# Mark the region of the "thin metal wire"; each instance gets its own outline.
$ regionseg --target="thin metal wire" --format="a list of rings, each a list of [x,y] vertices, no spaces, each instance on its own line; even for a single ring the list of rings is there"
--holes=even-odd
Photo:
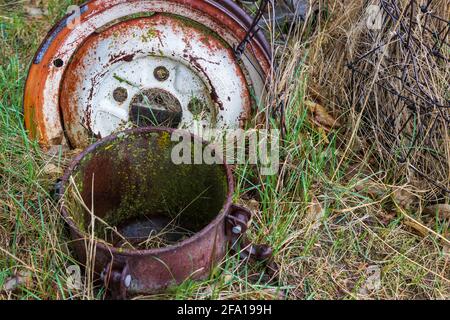
[[[436,95],[423,79],[431,69],[448,69],[450,46],[448,39],[450,32],[450,21],[436,15],[433,9],[433,0],[429,0],[424,4],[419,4],[417,0],[411,0],[402,8],[397,0],[379,0],[378,3],[383,15],[383,30],[371,34],[375,44],[383,32],[392,31],[389,43],[381,43],[363,53],[348,65],[352,75],[352,80],[349,84],[354,104],[361,105],[364,101],[368,101],[365,111],[365,119],[372,130],[381,134],[376,136],[385,152],[395,156],[400,163],[407,163],[412,170],[445,193],[450,193],[447,181],[437,181],[430,173],[430,169],[421,162],[426,156],[442,164],[439,168],[448,168],[447,157],[439,154],[432,142],[433,138],[442,141],[446,137],[439,137],[439,126],[448,128],[450,123],[450,101],[448,97],[443,98]],[[368,90],[368,85],[373,79],[375,66],[379,66],[378,77],[375,84],[380,93],[378,95],[389,101],[396,101],[391,108],[379,108],[373,92]],[[393,47],[403,54],[400,59],[386,57],[385,53]],[[422,64],[424,55],[427,63],[426,72]],[[380,56],[385,59],[380,62]],[[378,119],[385,119],[381,123]],[[366,130],[365,134],[371,133]]]
[[[254,37],[259,31],[260,30],[259,25],[260,21],[262,18],[267,9],[268,3],[269,5],[270,0],[261,0],[261,3],[257,12],[254,18],[251,26],[247,32],[245,36],[238,46],[235,49],[235,53],[239,60],[241,58],[246,49],[247,45],[251,42]]]

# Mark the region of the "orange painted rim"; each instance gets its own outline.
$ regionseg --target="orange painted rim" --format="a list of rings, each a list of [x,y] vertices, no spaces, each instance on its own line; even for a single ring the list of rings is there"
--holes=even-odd
[[[227,42],[237,44],[246,35],[245,22],[238,22],[236,16],[233,17],[229,6],[223,6],[213,1],[183,0],[158,0],[152,1],[130,0],[92,0],[80,7],[80,25],[73,29],[67,28],[67,23],[71,16],[67,15],[49,32],[35,56],[27,78],[23,100],[25,124],[31,138],[37,140],[44,147],[48,147],[67,143],[59,102],[60,85],[65,69],[77,48],[97,29],[110,23],[119,15],[128,16],[123,12],[117,12],[124,7],[143,8],[142,12],[155,12],[149,9],[161,9],[161,12],[178,13],[203,19],[206,25],[223,37],[228,37]],[[248,51],[252,53],[252,63],[256,61],[261,71],[260,77],[267,76],[270,71],[270,57],[267,51],[267,43],[263,44],[255,38],[251,43]],[[243,15],[243,11],[238,14]]]

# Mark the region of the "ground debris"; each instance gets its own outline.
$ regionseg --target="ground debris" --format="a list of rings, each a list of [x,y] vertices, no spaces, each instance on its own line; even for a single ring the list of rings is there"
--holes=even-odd
[[[440,219],[445,220],[449,220],[450,218],[450,205],[448,204],[436,204],[438,205],[433,205],[425,208],[423,211],[424,214],[432,215],[433,216],[437,214]]]
[[[307,210],[307,214],[305,220],[309,225],[309,230],[313,230],[312,231],[316,230],[322,225],[322,221],[325,215],[325,211],[322,205],[317,198],[318,197],[312,196],[312,199],[310,204],[308,205]]]
[[[429,233],[428,229],[422,224],[411,219],[407,218],[403,221],[403,224],[415,231],[418,234],[423,237],[426,237]]]
[[[30,17],[32,18],[36,18],[38,19],[48,15],[48,10],[46,9],[48,5],[48,1],[46,0],[29,0],[24,6],[25,13]]]
[[[321,127],[327,131],[330,131],[331,129],[335,129],[340,127],[340,123],[331,115],[328,112],[323,106],[317,103],[308,100],[304,103],[308,108],[312,116],[312,121],[317,125]]]
[[[367,179],[365,179],[358,181],[358,182],[355,186],[355,190],[360,193],[364,193],[368,195],[373,199],[378,199],[382,197],[386,192],[385,186],[381,184]]]
[[[42,18],[47,15],[47,11],[40,8],[29,6],[25,6],[25,11],[30,17],[37,18]]]
[[[2,291],[9,292],[14,292],[20,288],[21,287],[29,287],[31,284],[32,280],[32,276],[31,272],[30,272],[21,271],[16,274],[6,279],[4,285],[3,283]]]
[[[44,166],[43,171],[46,175],[55,176],[62,176],[63,172],[63,169],[59,166],[56,165],[52,163],[49,163]]]
[[[400,206],[405,209],[409,209],[411,208],[418,203],[418,198],[415,194],[408,190],[403,188],[401,188],[396,190],[392,193],[392,197],[395,202]]]

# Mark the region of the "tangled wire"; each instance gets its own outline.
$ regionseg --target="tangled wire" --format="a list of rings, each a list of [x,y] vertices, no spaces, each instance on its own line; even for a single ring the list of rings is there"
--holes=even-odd
[[[448,196],[450,192],[450,182],[449,163],[450,158],[449,121],[450,102],[449,83],[449,61],[450,49],[448,40],[450,25],[449,17],[440,17],[437,13],[449,14],[448,2],[428,0],[421,4],[416,0],[401,1],[391,0],[380,0],[368,8],[371,20],[367,22],[366,43],[361,44],[361,56],[347,65],[352,73],[351,90],[353,102],[362,113],[364,123],[361,134],[375,142],[382,159],[394,160],[399,169],[406,168],[410,179],[426,181],[426,187],[431,187],[434,196]]]

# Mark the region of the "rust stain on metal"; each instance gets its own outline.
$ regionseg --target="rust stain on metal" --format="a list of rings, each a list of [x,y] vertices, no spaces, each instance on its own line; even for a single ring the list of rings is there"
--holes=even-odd
[[[205,76],[208,82],[211,96],[212,100],[216,103],[220,110],[224,110],[223,103],[220,99],[214,86],[212,83],[211,79],[207,76],[207,74],[203,68],[198,62],[198,58],[194,57],[190,55],[187,55],[188,58],[191,64],[197,68],[197,70],[202,72]]]
[[[57,193],[62,201],[61,212],[69,227],[73,245],[80,263],[85,266],[87,246],[91,237],[90,230],[91,213],[82,206],[75,205],[69,196],[73,190],[73,180],[87,207],[94,203],[92,210],[96,216],[122,232],[121,238],[104,238],[107,229],[96,229],[94,268],[97,278],[101,279],[113,298],[126,298],[141,294],[159,293],[188,279],[199,280],[209,277],[211,271],[225,256],[229,249],[234,250],[246,259],[253,259],[266,262],[269,268],[268,273],[273,275],[277,268],[271,260],[273,251],[268,246],[251,244],[245,236],[252,215],[249,210],[232,204],[234,185],[231,169],[226,163],[214,165],[176,165],[172,162],[170,149],[176,144],[169,139],[175,129],[157,128],[140,128],[122,132],[108,137],[92,145],[78,156],[69,167],[57,188]],[[187,238],[180,238],[175,232],[171,243],[155,248],[128,247],[123,245],[138,242],[149,237],[153,231],[161,233],[167,226],[167,222],[174,219],[175,215],[181,230],[191,229],[193,233]],[[204,144],[204,148],[210,148],[207,143],[191,136]],[[150,230],[142,232],[144,224]]]
[[[171,147],[170,136],[172,129],[152,128],[140,128],[113,135],[94,144],[76,158],[63,177],[59,192],[62,196],[70,187],[70,177],[74,178],[86,203],[90,203],[91,194],[94,194],[95,214],[102,219],[112,221],[118,217],[126,219],[141,214],[152,214],[144,209],[153,210],[159,208],[158,195],[168,196],[167,206],[184,206],[195,193],[206,189],[207,202],[200,199],[192,204],[192,208],[186,208],[178,219],[197,232],[190,238],[166,247],[142,250],[117,247],[100,240],[96,242],[95,270],[98,276],[102,274],[107,286],[123,297],[127,295],[156,293],[164,290],[168,287],[182,282],[189,278],[194,280],[203,279],[209,276],[212,267],[222,260],[226,253],[230,237],[226,228],[226,218],[232,211],[233,178],[230,167],[225,164],[213,166],[177,166],[171,164],[170,154],[166,149]],[[75,249],[80,262],[84,262],[86,258],[87,223],[91,220],[87,212],[68,210],[69,202],[64,199],[61,211],[69,226]],[[129,182],[138,188],[132,195],[134,201],[128,202],[126,189]],[[184,188],[183,193],[178,193]]]
[[[135,57],[136,53],[128,54],[124,53],[119,55],[114,55],[110,57],[109,63],[112,64],[122,61],[129,62],[133,61],[134,57]]]

